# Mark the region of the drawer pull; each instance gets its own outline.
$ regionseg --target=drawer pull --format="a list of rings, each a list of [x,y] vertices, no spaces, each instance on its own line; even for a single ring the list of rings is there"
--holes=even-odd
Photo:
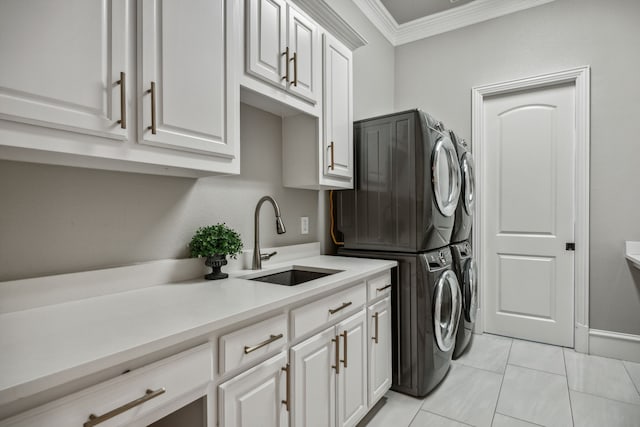
[[[352,305],[352,303],[351,301],[343,303],[340,307],[333,309],[329,309],[329,313],[332,314],[334,314],[342,310],[351,305]]]
[[[372,317],[374,318],[375,322],[375,336],[371,338],[374,340],[375,344],[378,344],[379,338],[379,314],[380,313],[376,312],[375,313]]]
[[[344,340],[344,359],[340,361],[343,362],[344,368],[347,368],[348,366],[347,362],[348,350],[347,343],[348,333],[347,331],[343,331],[343,333],[341,334]]]
[[[385,290],[389,288],[391,288],[392,285],[390,284],[387,285],[380,288],[377,288],[377,291],[380,292]]]
[[[340,336],[336,335],[334,339],[331,341],[335,343],[335,365],[332,365],[332,368],[334,368],[336,372],[336,375],[340,373],[339,369],[340,359],[339,353],[340,347],[339,340]]]
[[[280,339],[284,336],[281,332],[280,334],[276,335],[271,334],[269,338],[262,342],[254,346],[244,346],[244,354],[248,354],[268,345]]]
[[[293,53],[293,57],[291,60],[294,64],[294,78],[292,83],[289,84],[293,84],[293,86],[297,87],[298,79],[298,74],[297,69],[298,71],[297,62],[297,52],[295,52]]]
[[[154,391],[149,389],[147,389],[144,396],[130,402],[111,411],[99,416],[97,416],[94,414],[89,415],[89,419],[83,425],[83,427],[91,427],[97,425],[114,417],[129,410],[165,393],[167,391],[163,388]]]
[[[286,405],[285,406],[286,409],[289,413],[290,407],[290,365],[288,364],[284,367],[280,369],[286,373],[286,400],[282,400],[281,403]]]

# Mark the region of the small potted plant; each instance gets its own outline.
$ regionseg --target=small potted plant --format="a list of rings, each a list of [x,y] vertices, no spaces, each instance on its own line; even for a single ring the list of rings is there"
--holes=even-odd
[[[228,227],[223,223],[219,223],[215,225],[200,227],[194,235],[189,245],[191,257],[206,257],[205,265],[212,267],[212,272],[206,275],[204,279],[213,280],[227,278],[228,274],[221,272],[221,267],[227,264],[226,256],[229,255],[235,259],[237,255],[241,250],[243,246],[240,236],[236,231]]]

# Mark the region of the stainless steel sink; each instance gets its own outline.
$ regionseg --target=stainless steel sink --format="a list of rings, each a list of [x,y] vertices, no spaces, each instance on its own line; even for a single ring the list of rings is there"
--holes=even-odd
[[[343,271],[341,270],[335,270],[301,267],[295,266],[286,270],[255,277],[244,277],[250,280],[257,281],[288,286],[293,286],[331,275]]]

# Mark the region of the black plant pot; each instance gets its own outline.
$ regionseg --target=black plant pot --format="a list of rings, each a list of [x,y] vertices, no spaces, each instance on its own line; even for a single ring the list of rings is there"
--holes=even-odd
[[[221,267],[227,264],[226,255],[221,255],[217,254],[206,258],[205,265],[212,268],[212,272],[206,275],[205,274],[205,279],[211,280],[215,280],[227,278],[228,274],[221,272]]]

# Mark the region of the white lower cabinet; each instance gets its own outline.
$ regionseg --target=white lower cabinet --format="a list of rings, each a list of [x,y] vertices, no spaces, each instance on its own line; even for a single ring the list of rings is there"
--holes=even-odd
[[[354,426],[368,411],[366,367],[367,359],[365,311],[361,310],[354,315],[291,348],[292,396],[293,394],[291,420],[294,426]]]
[[[211,383],[213,379],[213,353],[210,343],[200,346],[127,373],[110,380],[65,397],[1,422],[1,427],[64,426],[82,426],[89,427],[97,425],[109,427],[120,426],[145,426],[158,420],[202,397],[206,397],[206,426],[211,427],[215,426],[215,414],[208,411],[212,406],[213,399]]]
[[[391,328],[391,297],[389,296],[373,304],[368,307],[369,335],[369,349],[368,372],[368,399],[369,406],[373,406],[386,392],[390,388],[392,379]]]
[[[284,351],[218,386],[219,410],[218,426],[223,427],[288,427],[287,397],[288,375],[287,353]]]

